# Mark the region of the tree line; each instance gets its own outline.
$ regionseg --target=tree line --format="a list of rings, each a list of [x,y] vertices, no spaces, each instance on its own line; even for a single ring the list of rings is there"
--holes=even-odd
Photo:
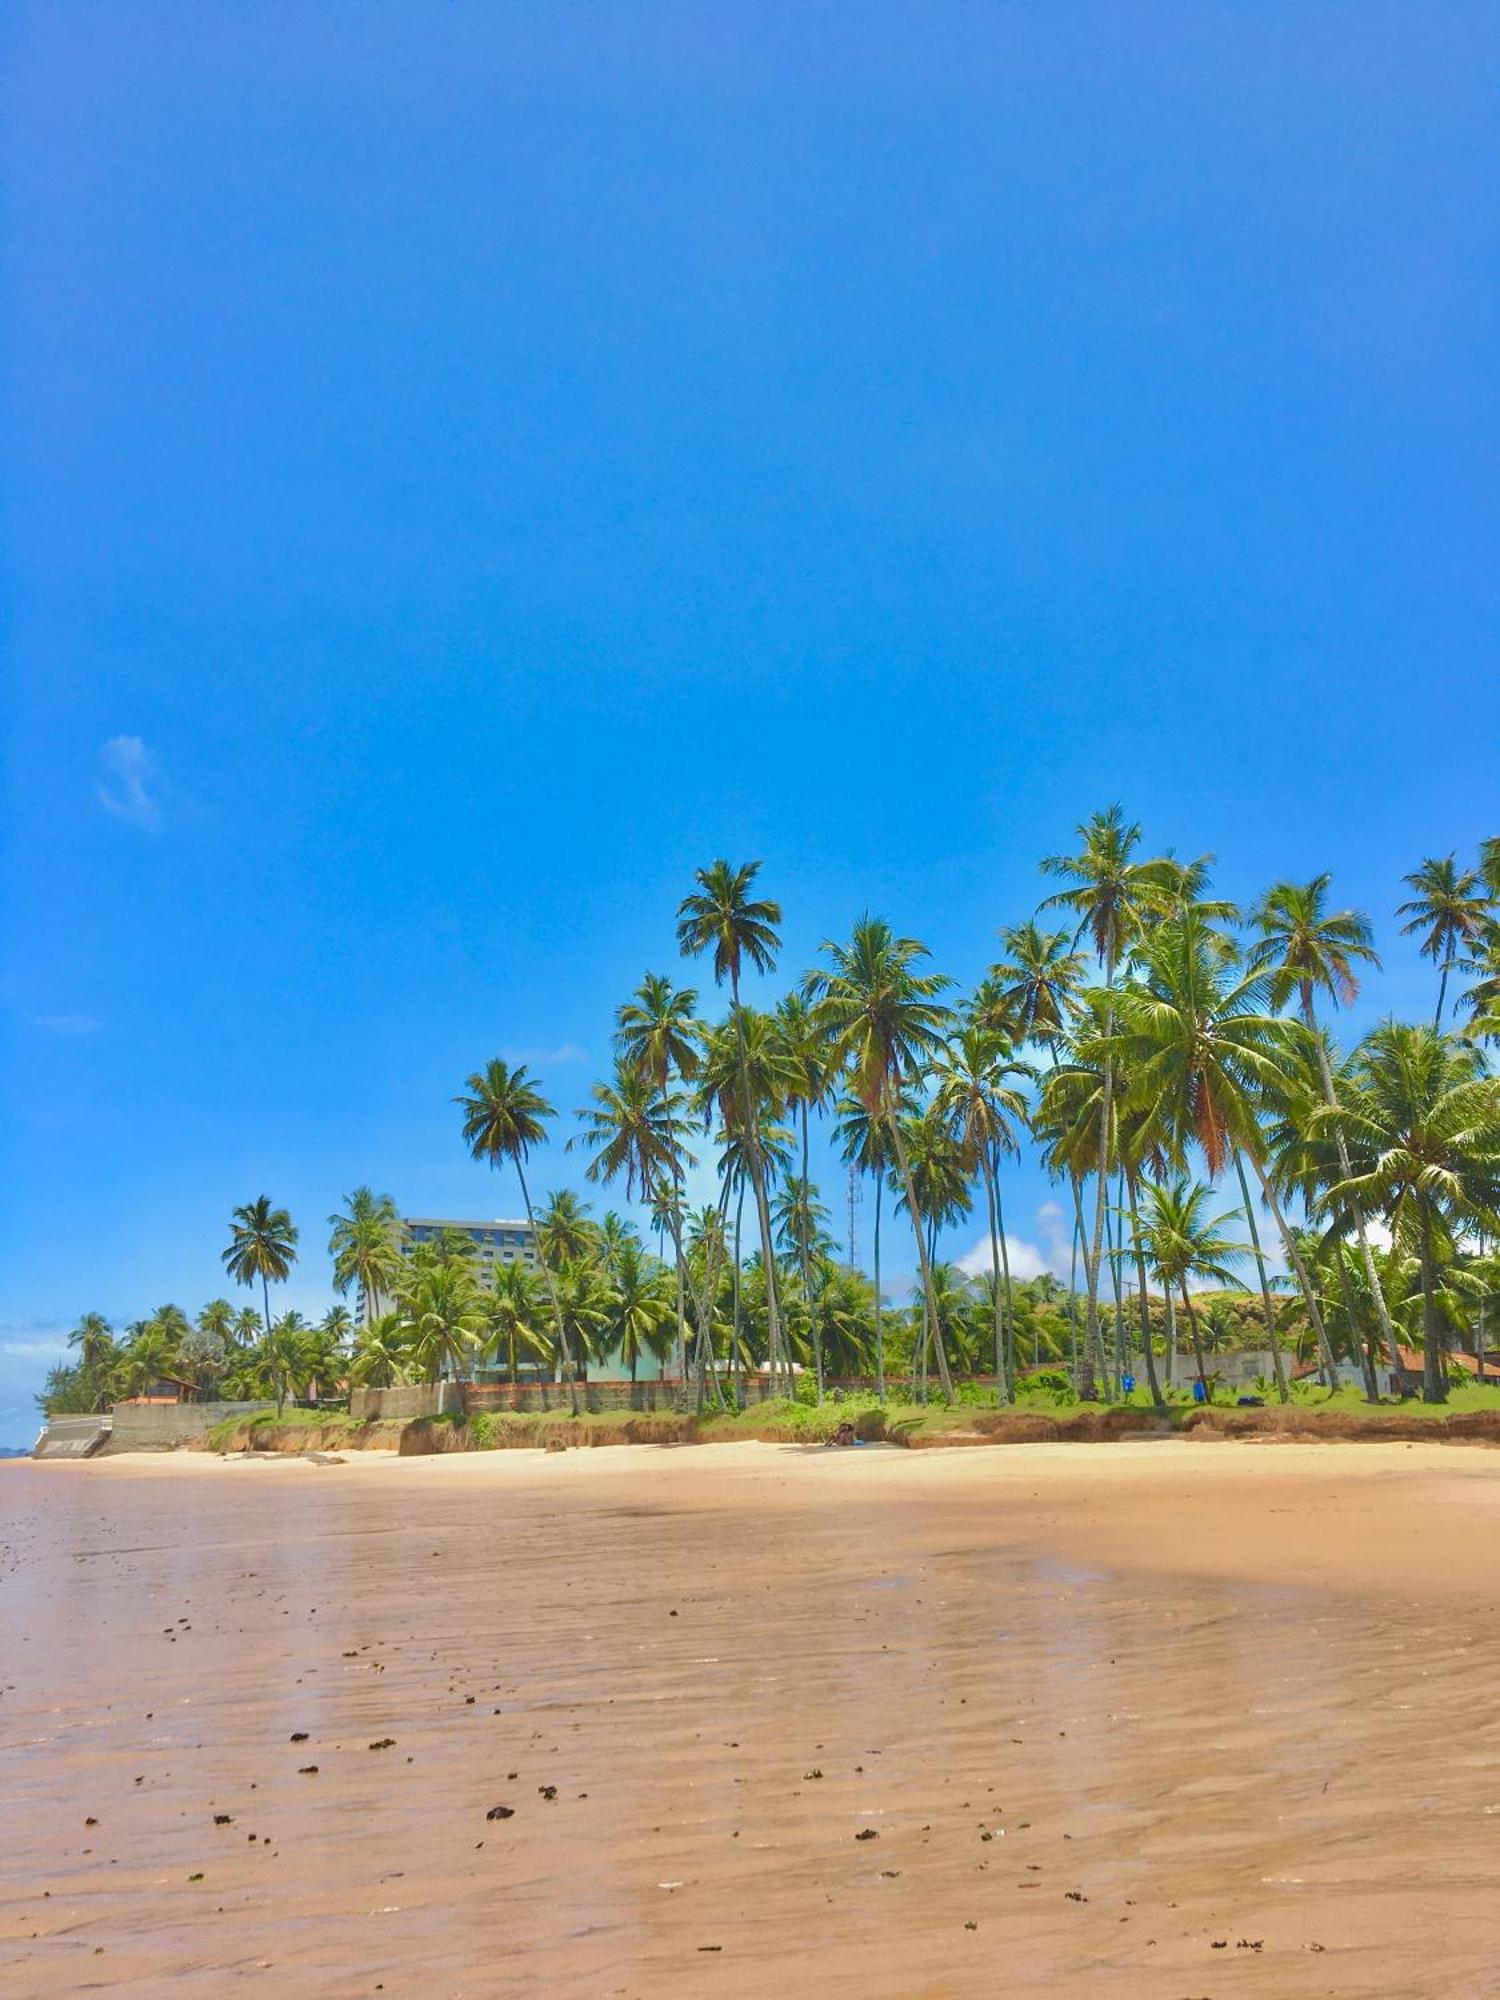
[[[1114,806],[1080,825],[1073,848],[1041,863],[1049,888],[1033,917],[1000,932],[1001,954],[972,992],[959,995],[919,941],[866,914],[768,1007],[743,998],[745,975],[773,976],[781,955],[781,907],[760,891],[760,863],[703,867],[676,912],[679,955],[705,962],[728,1007],[707,1017],[694,987],[652,972],[616,1011],[612,1071],[594,1085],[573,1139],[587,1178],[643,1206],[654,1248],[625,1220],[561,1189],[534,1207],[526,1166],[557,1113],[525,1066],[492,1059],[454,1100],[472,1157],[514,1171],[540,1255],[479,1278],[468,1237],[403,1246],[395,1203],[362,1187],[329,1222],[336,1288],[358,1294],[359,1318],[336,1306],[318,1327],[269,1307],[296,1256],[296,1226],[264,1196],[234,1212],[225,1269],[262,1295],[259,1318],[215,1300],[194,1323],[169,1306],[117,1338],[92,1314],[73,1335],[79,1360],[48,1378],[47,1406],[61,1409],[179,1367],[227,1394],[254,1382],[279,1400],[342,1379],[376,1385],[495,1365],[512,1378],[529,1365],[574,1384],[585,1364],[617,1351],[631,1370],[668,1367],[699,1401],[733,1398],[743,1371],[769,1372],[773,1393],[866,1373],[883,1396],[893,1375],[950,1400],[962,1378],[983,1375],[1010,1402],[1037,1369],[1065,1369],[1077,1397],[1119,1397],[1140,1372],[1154,1401],[1184,1336],[1207,1393],[1208,1358],[1229,1334],[1270,1350],[1276,1393],[1288,1396],[1288,1365],[1307,1358],[1330,1386],[1348,1363],[1374,1400],[1381,1370],[1401,1372],[1403,1347],[1421,1351],[1423,1397],[1443,1401],[1454,1347],[1483,1348],[1500,1234],[1500,1086],[1488,1054],[1500,1037],[1500,838],[1483,842],[1475,867],[1431,858],[1409,875],[1397,916],[1437,975],[1431,1021],[1387,1021],[1344,1048],[1332,1024],[1379,962],[1368,916],[1336,904],[1328,875],[1273,884],[1245,910],[1212,893],[1211,862],[1143,853],[1143,831]],[[1004,1219],[1006,1180],[1024,1146],[1036,1150],[1072,1221],[1069,1281],[1013,1278]],[[874,1192],[871,1272],[840,1255],[809,1167],[812,1121],[828,1119],[846,1171]],[[979,1209],[990,1269],[971,1278],[938,1257],[940,1233]],[[883,1234],[894,1223],[919,1269],[912,1303],[893,1308],[882,1292]],[[684,1189],[706,1153],[717,1198],[693,1210]]]

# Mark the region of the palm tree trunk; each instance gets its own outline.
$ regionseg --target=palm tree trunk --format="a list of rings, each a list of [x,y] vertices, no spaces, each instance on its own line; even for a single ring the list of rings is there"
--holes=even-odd
[[[1252,1154],[1251,1159],[1263,1197],[1280,1234],[1289,1259],[1295,1271],[1317,1342],[1320,1360],[1325,1370],[1330,1390],[1337,1386],[1337,1368],[1313,1284],[1304,1259],[1281,1210],[1268,1177],[1260,1161]]]
[[[1185,1273],[1179,1279],[1182,1302],[1188,1318],[1198,1380],[1203,1389],[1205,1402],[1212,1402],[1212,1395],[1206,1372],[1198,1319],[1187,1288]]]
[[[760,1151],[759,1129],[751,1105],[746,1044],[740,1006],[738,969],[731,968],[732,999],[740,1064],[743,1114],[745,1120],[744,1143],[760,1229],[767,1298],[768,1346],[772,1394],[777,1393],[777,1373],[782,1347],[778,1306],[773,1236]],[[788,1365],[786,1386],[790,1390],[790,1369]]]
[[[821,1405],[824,1392],[824,1370],[819,1319],[813,1296],[808,1238],[810,1219],[808,1211],[809,1195],[809,1108],[805,1099],[801,1105],[801,1185],[802,1209],[799,1230],[804,1297],[810,1321],[815,1364],[817,1403]]]
[[[992,1267],[994,1356],[998,1399],[1003,1403],[1010,1400],[1007,1390],[1007,1378],[1004,1363],[1004,1308],[998,1238],[997,1207],[992,1159],[986,1147],[983,1171],[989,1216]]]
[[[1167,1387],[1173,1390],[1176,1386],[1177,1336],[1174,1304],[1169,1281],[1163,1278],[1163,1288],[1167,1345]]]
[[[1136,1263],[1141,1311],[1141,1332],[1143,1352],[1150,1393],[1154,1407],[1159,1410],[1166,1407],[1156,1372],[1150,1320],[1149,1292],[1144,1251],[1140,1232],[1136,1184],[1134,1172],[1126,1168],[1125,1174],[1134,1258]]]
[[[1015,1400],[1017,1359],[1016,1352],[1014,1303],[999,1177],[998,1158],[994,1167],[994,1187],[997,1229],[999,1238],[1003,1276],[1005,1307],[1006,1400],[1011,1402]]]
[[[1366,1219],[1362,1204],[1356,1199],[1350,1205],[1367,1278],[1382,1338],[1390,1357],[1392,1368],[1399,1373],[1400,1363],[1395,1334],[1384,1293],[1369,1243]],[[1318,1030],[1310,993],[1303,1002],[1306,1023],[1315,1040],[1326,1103],[1336,1111],[1339,1107],[1326,1046]],[[1342,1130],[1335,1126],[1335,1135],[1341,1174],[1346,1182],[1352,1177],[1345,1135]],[[1378,1400],[1378,1392],[1372,1384],[1370,1392],[1373,1400]]]
[[[1257,1268],[1268,1340],[1279,1401],[1284,1405],[1290,1402],[1290,1394],[1279,1344],[1266,1265],[1253,1210],[1253,1203],[1240,1151],[1235,1147],[1234,1156],[1237,1175],[1242,1196],[1243,1210],[1250,1233],[1253,1253]]]
[[[951,1404],[953,1397],[952,1379],[936,1314],[931,1268],[922,1216],[918,1205],[905,1147],[895,1115],[888,1115],[889,1128],[903,1181],[916,1238],[922,1277],[924,1325],[930,1332],[935,1347],[944,1400]]]
[[[1099,1270],[1102,1256],[1107,1199],[1114,1074],[1112,1055],[1105,1056],[1100,1118],[1100,1134],[1096,1171],[1097,1187],[1091,1253],[1086,1254],[1087,1311],[1083,1367],[1077,1385],[1080,1396],[1089,1402],[1097,1397],[1097,1369],[1102,1360],[1102,1344],[1098,1313]],[[1112,947],[1106,957],[1106,993],[1112,993],[1115,973],[1115,954]],[[1112,1007],[1106,1009],[1105,1035],[1113,1034]]]
[[[269,1297],[267,1276],[263,1268],[261,1272],[263,1288],[263,1316],[266,1335],[269,1340],[271,1333],[271,1323],[269,1311]]]
[[[579,1414],[577,1388],[560,1301],[551,1267],[538,1248],[538,1263],[542,1271],[552,1307],[561,1368],[567,1377],[571,1414],[575,1417]],[[537,1242],[534,1213],[522,1162],[518,1153],[513,1156],[533,1241]]]
[[[1367,1400],[1374,1403],[1379,1401],[1377,1382],[1369,1343],[1362,1338],[1349,1287],[1341,1242],[1335,1239],[1330,1247],[1335,1263],[1342,1309],[1354,1353],[1359,1361],[1363,1386]]]
[[[883,1403],[886,1398],[881,1280],[881,1217],[884,1174],[877,1169],[873,1246],[874,1280],[875,1299],[874,1308],[878,1398]]]
[[[1084,1223],[1081,1186],[1076,1173],[1069,1176],[1074,1199],[1075,1221],[1071,1247],[1069,1297],[1069,1314],[1071,1338],[1071,1370],[1076,1386],[1080,1364],[1080,1350],[1077,1308],[1077,1287],[1076,1283],[1079,1252],[1084,1238]]]
[[[733,1337],[736,1349],[741,1358],[741,1368],[743,1373],[744,1339],[742,1309],[742,1228],[745,1193],[745,1176],[742,1172],[738,1177],[734,1239],[734,1265],[732,1281],[732,1317]]]
[[[1445,1001],[1446,988],[1450,969],[1453,962],[1452,952],[1444,960],[1441,970],[1437,1005],[1434,1020],[1434,1032],[1441,1032],[1441,1022]]]
[[[1420,1228],[1420,1265],[1423,1302],[1424,1357],[1423,1374],[1423,1401],[1432,1404],[1446,1403],[1448,1394],[1446,1368],[1435,1297],[1435,1265],[1432,1246],[1431,1214],[1425,1199],[1419,1196]]]

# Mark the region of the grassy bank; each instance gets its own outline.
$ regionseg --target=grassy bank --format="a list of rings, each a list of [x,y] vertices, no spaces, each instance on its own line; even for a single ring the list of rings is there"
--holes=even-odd
[[[580,1413],[492,1411],[473,1416],[358,1422],[346,1415],[294,1410],[226,1420],[191,1447],[215,1452],[398,1449],[404,1456],[512,1449],[555,1450],[636,1444],[690,1444],[720,1442],[827,1443],[846,1420],[863,1442],[888,1442],[918,1449],[1038,1442],[1104,1442],[1142,1436],[1289,1436],[1337,1440],[1421,1438],[1500,1442],[1500,1388],[1457,1386],[1444,1406],[1411,1401],[1370,1406],[1358,1390],[1299,1386],[1287,1407],[1269,1399],[1263,1408],[1241,1408],[1233,1403],[1197,1404],[1179,1390],[1159,1412],[1141,1392],[1118,1404],[1086,1404],[1054,1390],[1024,1395],[1015,1405],[1000,1406],[992,1394],[972,1394],[953,1404],[880,1403],[873,1395],[817,1405],[780,1399],[737,1412]]]
[[[404,1423],[393,1419],[358,1421],[344,1413],[289,1409],[279,1415],[273,1411],[229,1418],[189,1444],[188,1448],[224,1453],[254,1450],[294,1453],[321,1450],[398,1448]]]

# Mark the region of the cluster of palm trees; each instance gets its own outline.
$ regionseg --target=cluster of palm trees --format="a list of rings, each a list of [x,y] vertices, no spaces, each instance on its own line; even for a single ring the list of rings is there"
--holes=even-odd
[[[703,867],[676,914],[679,953],[707,963],[728,1010],[705,1019],[694,988],[652,972],[616,1013],[613,1068],[578,1115],[584,1174],[645,1208],[655,1249],[614,1212],[599,1221],[566,1189],[534,1207],[526,1166],[556,1113],[524,1066],[492,1059],[456,1098],[471,1155],[516,1173],[539,1256],[481,1277],[467,1236],[404,1245],[395,1203],[362,1187],[330,1221],[335,1286],[360,1298],[359,1324],[340,1306],[317,1329],[269,1307],[298,1254],[291,1217],[264,1197],[235,1211],[224,1261],[230,1276],[262,1293],[260,1321],[214,1301],[195,1326],[167,1307],[117,1342],[91,1315],[75,1367],[57,1371],[53,1398],[99,1392],[196,1355],[194,1381],[261,1382],[280,1397],[336,1377],[376,1385],[494,1367],[514,1381],[529,1367],[570,1383],[607,1353],[668,1372],[699,1400],[732,1397],[751,1372],[781,1394],[867,1374],[882,1397],[896,1377],[951,1399],[960,1377],[983,1376],[1009,1401],[1035,1369],[1065,1364],[1079,1397],[1124,1395],[1138,1374],[1161,1400],[1185,1330],[1205,1394],[1208,1356],[1232,1332],[1268,1350],[1278,1394],[1304,1358],[1330,1383],[1356,1369],[1369,1397],[1419,1349],[1424,1397],[1442,1401],[1454,1348],[1485,1350],[1486,1311],[1500,1281],[1500,1086],[1486,1053],[1500,1038],[1500,839],[1485,842],[1473,869],[1451,857],[1422,862],[1397,913],[1439,975],[1432,1022],[1387,1021],[1346,1050],[1329,1028],[1378,961],[1368,918],[1335,905],[1328,876],[1274,884],[1244,912],[1211,893],[1210,862],[1144,853],[1141,829],[1114,807],[1080,825],[1073,850],[1042,862],[1050,890],[1033,917],[1001,933],[1002,954],[971,994],[957,996],[919,941],[866,914],[769,1008],[744,998],[745,975],[772,976],[780,955],[780,906],[759,892],[759,863]],[[1069,1282],[1013,1279],[1004,1216],[1005,1178],[1024,1145],[1035,1146],[1073,1224]],[[839,1257],[810,1167],[812,1120],[827,1117],[850,1182],[874,1189],[873,1273]],[[887,1200],[908,1230],[919,1274],[911,1304],[889,1304],[880,1273]],[[968,1276],[938,1257],[939,1235],[979,1206],[985,1218],[988,1271]],[[690,1205],[704,1150],[716,1197]],[[1234,1292],[1236,1266],[1254,1270],[1249,1294]]]
[[[1278,1394],[1288,1395],[1286,1355],[1309,1347],[1327,1383],[1354,1367],[1373,1399],[1383,1370],[1402,1377],[1404,1345],[1422,1350],[1424,1396],[1446,1397],[1448,1352],[1471,1334],[1480,1349],[1500,1227],[1500,1087],[1484,1051],[1500,1034],[1500,841],[1486,842],[1476,869],[1430,860],[1409,877],[1401,916],[1441,975],[1433,1024],[1384,1023],[1347,1052],[1334,1043],[1325,1015],[1351,1002],[1377,958],[1367,917],[1333,905],[1328,876],[1274,885],[1246,912],[1211,894],[1208,861],[1144,854],[1141,829],[1114,807],[1080,825],[1075,850],[1043,861],[1054,888],[1033,918],[1002,933],[1003,954],[972,994],[956,998],[921,943],[866,915],[769,1011],[742,998],[742,973],[773,973],[780,950],[780,906],[758,892],[759,863],[704,867],[677,912],[682,955],[707,960],[730,1005],[721,1020],[700,1019],[695,991],[652,973],[617,1014],[614,1067],[580,1115],[587,1176],[645,1201],[670,1245],[677,1370],[713,1394],[745,1337],[776,1387],[808,1367],[821,1393],[835,1321],[845,1325],[853,1272],[835,1261],[808,1166],[810,1117],[827,1113],[848,1169],[873,1181],[876,1205],[870,1349],[881,1394],[894,1331],[920,1388],[953,1395],[956,1368],[974,1368],[973,1343],[955,1333],[954,1275],[937,1260],[938,1234],[984,1199],[991,1271],[972,1288],[988,1309],[987,1368],[1003,1401],[1014,1397],[1025,1352],[1003,1218],[1002,1170],[1029,1138],[1073,1211],[1077,1337],[1069,1356],[1079,1396],[1118,1395],[1140,1367],[1159,1398],[1158,1348],[1175,1355],[1179,1307],[1206,1393],[1203,1287],[1233,1284],[1232,1264],[1250,1261]],[[468,1080],[464,1132],[475,1156],[521,1168],[553,1112],[528,1074],[497,1060]],[[910,1314],[884,1310],[879,1269],[882,1202],[888,1193],[909,1225],[920,1276]],[[737,1257],[731,1324],[722,1326],[718,1243],[738,1243],[747,1202],[759,1241],[749,1313]],[[704,1137],[717,1175],[717,1202],[692,1216],[682,1191]],[[1453,974],[1470,975],[1459,1028],[1442,1020]],[[556,1349],[569,1352],[556,1282],[549,1280]]]

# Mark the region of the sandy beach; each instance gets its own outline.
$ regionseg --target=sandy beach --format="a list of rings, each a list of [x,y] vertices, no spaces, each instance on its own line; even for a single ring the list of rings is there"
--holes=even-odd
[[[857,1995],[1448,1996],[1500,1992],[1499,1455],[1484,1448],[1170,1442],[915,1453],[746,1445],[276,1463],[181,1455],[0,1469],[4,1814],[0,1843],[0,1976],[8,1993],[516,1995]]]

